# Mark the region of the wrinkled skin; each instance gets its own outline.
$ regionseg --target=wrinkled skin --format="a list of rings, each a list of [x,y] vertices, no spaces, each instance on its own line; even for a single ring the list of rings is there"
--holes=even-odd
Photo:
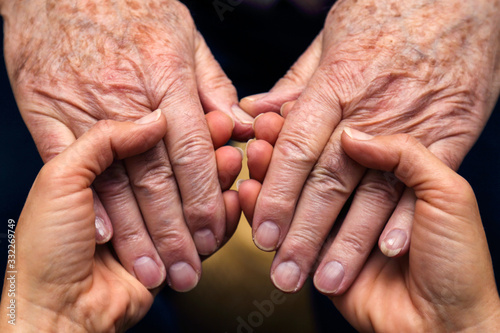
[[[44,165],[34,183],[20,217],[10,248],[16,259],[11,261],[8,271],[15,270],[15,296],[9,290],[10,280],[6,280],[0,311],[1,317],[8,318],[7,305],[14,299],[17,313],[15,326],[2,319],[0,325],[1,332],[111,332],[122,331],[140,320],[147,312],[153,301],[153,296],[158,290],[149,291],[143,284],[123,268],[108,244],[96,246],[93,201],[93,194],[90,186],[96,176],[100,174],[116,159],[121,159],[139,154],[151,148],[163,138],[168,124],[159,111],[142,118],[140,123],[120,122],[108,120],[99,122],[62,153]],[[235,229],[240,215],[237,192],[228,191],[223,194],[230,229]],[[227,152],[217,154],[226,159]],[[6,278],[12,277],[12,273],[7,273]]]
[[[415,137],[449,166],[456,169],[479,135],[491,112],[500,90],[500,1],[446,1],[344,0],[336,3],[329,13],[322,32],[285,76],[270,92],[243,99],[239,105],[253,117],[265,112],[281,112],[286,118],[278,138],[272,139],[279,124],[258,118],[255,123],[256,137],[270,142],[274,148],[253,216],[254,241],[263,250],[278,250],[271,268],[271,276],[275,285],[284,291],[293,292],[300,289],[309,273],[320,272],[326,263],[334,262],[337,268],[329,278],[338,282],[334,285],[315,285],[325,293],[333,296],[345,292],[356,277],[379,237],[379,247],[388,256],[404,256],[410,245],[410,235],[415,199],[411,190],[403,191],[402,184],[386,173],[367,169],[349,158],[341,148],[340,139],[343,128],[347,126],[372,134],[408,133]],[[332,230],[336,218],[352,192],[353,200],[345,219]]]
[[[357,278],[345,294],[331,298],[335,305],[348,321],[357,329],[363,332],[495,332],[500,329],[500,301],[495,283],[492,264],[475,196],[469,184],[441,161],[414,138],[404,134],[374,137],[347,128],[341,138],[342,147],[351,158],[365,167],[391,172],[406,185],[414,190],[417,200],[413,219],[409,254],[396,258],[389,258],[376,249],[372,252]],[[273,149],[263,141],[255,141],[249,149],[254,150],[250,171],[258,174],[267,167]],[[247,217],[252,214],[261,186],[259,182],[253,179],[240,183],[240,198],[250,205],[242,207]],[[314,284],[331,283],[326,275],[316,274]],[[261,154],[254,154],[256,149]]]
[[[124,267],[150,288],[158,286],[165,277],[175,290],[188,290],[198,282],[181,283],[182,274],[171,271],[173,265],[187,263],[198,278],[201,272],[200,255],[210,255],[226,240],[226,216],[222,192],[228,189],[234,173],[238,174],[240,166],[235,163],[228,174],[217,173],[215,150],[232,136],[241,139],[253,135],[251,126],[252,118],[237,108],[236,91],[215,60],[195,27],[188,10],[178,1],[168,0],[126,1],[72,1],[38,0],[34,1],[5,1],[1,3],[1,12],[5,22],[5,57],[9,75],[18,106],[44,161],[49,161],[101,119],[133,120],[160,108],[168,120],[168,130],[163,141],[146,153],[116,163],[95,181],[97,223],[105,228],[95,235],[101,243],[112,237],[112,244]],[[224,137],[212,143],[204,112],[219,110],[229,116],[213,125]]]

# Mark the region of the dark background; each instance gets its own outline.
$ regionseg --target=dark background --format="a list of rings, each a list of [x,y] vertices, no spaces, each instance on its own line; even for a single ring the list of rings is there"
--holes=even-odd
[[[265,8],[250,7],[243,3],[224,13],[224,20],[220,20],[211,1],[187,1],[183,1],[190,9],[197,25],[215,56],[237,88],[240,97],[269,90],[306,48],[320,30],[329,5],[325,6],[315,14],[306,14],[291,5],[282,1],[273,6]],[[42,164],[32,140],[19,114],[11,91],[2,56],[0,70],[0,131],[3,143],[0,147],[0,266],[0,270],[5,267],[7,248],[6,236],[8,219],[17,220],[31,185]],[[459,171],[471,184],[476,193],[495,268],[500,270],[500,245],[498,241],[500,234],[497,209],[500,196],[497,192],[500,188],[500,157],[499,140],[500,118],[498,103],[489,122],[477,143],[465,159]],[[165,315],[175,313],[175,306],[169,302],[168,292],[156,301],[150,313],[133,332],[156,332],[168,330],[162,324],[172,325],[168,331],[174,331],[173,316]],[[313,294],[311,301],[317,315],[319,331],[330,331],[345,332],[353,330],[335,314],[329,301],[319,294]],[[500,278],[497,273],[497,285]]]

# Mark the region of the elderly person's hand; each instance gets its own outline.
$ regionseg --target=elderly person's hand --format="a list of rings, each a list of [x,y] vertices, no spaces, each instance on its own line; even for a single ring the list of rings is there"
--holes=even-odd
[[[414,138],[403,134],[375,137],[347,128],[341,137],[343,149],[352,159],[365,167],[391,172],[407,186],[413,189],[417,198],[414,215],[409,254],[398,258],[388,258],[377,249],[371,254],[356,280],[344,295],[332,297],[333,302],[352,325],[362,331],[399,332],[427,332],[460,331],[495,332],[500,330],[500,301],[495,283],[491,259],[474,194],[469,184],[441,161]],[[261,141],[254,145],[251,171],[262,172],[267,166],[272,148]],[[249,205],[243,207],[246,214],[251,215],[261,186],[256,180],[247,180],[240,185],[240,196],[245,196]],[[329,279],[328,274],[316,273],[314,280],[316,285],[332,285],[336,282]]]
[[[37,0],[33,1],[0,1],[5,27],[5,60],[18,106],[44,161],[49,161],[101,119],[135,120],[160,107],[168,121],[168,131],[164,139],[148,152],[116,163],[95,181],[98,242],[105,242],[113,235],[112,244],[123,266],[149,287],[157,287],[166,275],[178,275],[171,280],[173,289],[184,290],[177,282],[182,274],[201,274],[200,255],[209,255],[219,248],[225,239],[227,224],[222,192],[229,187],[230,175],[222,175],[223,181],[219,182],[214,148],[222,145],[230,138],[233,128],[236,139],[253,135],[250,117],[238,108],[236,91],[210,52],[184,5],[174,0],[118,1],[99,1]],[[229,117],[214,116],[221,121],[214,125],[221,135],[218,141],[212,143],[204,113],[215,110],[225,112]],[[232,173],[240,171],[237,165]]]
[[[8,296],[10,281],[6,280],[1,306],[1,332],[13,331],[24,332],[89,332],[120,331],[140,320],[146,313],[153,301],[152,293],[119,263],[108,244],[96,246],[93,201],[93,194],[90,187],[94,179],[113,163],[114,158],[121,159],[145,152],[163,139],[167,129],[167,122],[159,110],[135,122],[101,121],[63,152],[44,165],[33,185],[18,223],[15,235],[15,264],[16,278],[16,297]],[[230,228],[234,230],[239,218],[239,204],[236,192],[228,191],[223,195]],[[11,299],[15,299],[16,311],[15,326],[8,324],[8,309]],[[227,158],[228,154],[222,153],[221,161]]]
[[[344,126],[354,127],[372,134],[408,133],[414,136],[449,166],[456,169],[479,135],[491,112],[500,88],[500,39],[499,0],[380,1],[368,0],[343,0],[334,5],[327,18],[323,31],[282,80],[268,93],[243,99],[239,104],[253,116],[270,111],[280,111],[287,116],[272,157],[253,216],[254,239],[257,246],[266,251],[278,250],[271,268],[271,276],[276,286],[285,291],[292,292],[300,289],[309,273],[316,269],[318,255],[322,257],[319,267],[335,283],[325,284],[318,282],[317,287],[330,294],[339,294],[345,291],[355,279],[380,235],[380,248],[389,256],[403,255],[409,246],[411,224],[415,200],[411,191],[406,190],[402,197],[403,185],[385,173],[366,169],[348,157],[341,148],[340,139]],[[337,217],[351,194],[353,199],[340,231],[331,232]],[[260,117],[255,124],[257,138],[264,121]],[[272,137],[262,127],[260,138]],[[322,246],[329,236],[335,239],[326,247]]]

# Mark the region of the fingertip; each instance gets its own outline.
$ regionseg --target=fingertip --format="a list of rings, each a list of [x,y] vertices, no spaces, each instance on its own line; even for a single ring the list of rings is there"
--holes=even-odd
[[[349,139],[360,141],[365,141],[370,140],[374,138],[374,136],[354,129],[353,128],[345,127],[343,131],[343,133],[345,133]]]
[[[380,250],[385,256],[390,257],[398,257],[403,255],[406,253],[405,248],[407,249],[408,238],[407,234],[404,230],[398,229],[394,229],[387,233],[387,234],[384,238],[380,240],[379,245]]]
[[[199,281],[200,277],[200,273],[195,270],[191,265],[185,262],[178,262],[172,265],[171,265],[168,271],[168,283],[171,288],[179,292],[186,292],[191,290],[195,288]]]
[[[159,120],[162,115],[162,113],[161,109],[158,109],[153,112],[150,113],[145,116],[134,121],[135,124],[146,125],[151,124]]]
[[[95,223],[95,236],[97,244],[103,244],[107,242],[112,238],[113,234],[113,229],[111,221],[94,189],[92,188],[93,197],[94,201]]]
[[[224,146],[216,150],[216,158],[219,181],[222,190],[228,190],[234,182],[241,170],[242,166],[243,152],[240,147]]]
[[[295,101],[290,101],[286,102],[281,106],[280,111],[280,115],[284,118],[286,118],[287,117],[289,113],[293,108],[296,103],[296,99]]]
[[[259,121],[254,123],[255,133],[255,137],[260,140],[264,140],[268,142],[274,146],[283,126],[284,122],[284,118],[278,114],[273,112],[268,112],[257,117]]]
[[[216,149],[220,147],[229,141],[231,137],[235,124],[234,120],[228,115],[223,112],[219,111],[213,111],[206,114],[205,116],[214,147]]]
[[[273,151],[273,147],[267,142],[263,140],[257,140],[250,142],[247,146],[247,163],[249,171],[251,178],[255,179],[260,182],[263,182],[269,166],[272,157]]]
[[[258,105],[258,101],[262,100],[264,98],[269,94],[267,93],[261,93],[259,94],[251,95],[243,98],[241,99],[239,104],[241,108],[249,114],[255,117],[256,116],[261,113],[259,110]]]
[[[259,182],[255,180],[250,179],[245,181],[241,182],[238,189],[238,193],[240,205],[242,210],[250,225],[252,224],[253,216],[254,211],[258,196],[260,192],[262,186]]]
[[[231,190],[223,192],[223,197],[225,205],[226,211],[226,230],[225,241],[229,240],[235,232],[239,222],[241,215],[240,201],[239,200],[238,192]]]

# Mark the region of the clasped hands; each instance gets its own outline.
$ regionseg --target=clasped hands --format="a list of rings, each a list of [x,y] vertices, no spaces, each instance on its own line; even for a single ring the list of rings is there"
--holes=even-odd
[[[6,61],[19,107],[46,163],[80,137],[99,119],[134,120],[159,107],[167,118],[164,139],[152,149],[117,162],[94,181],[96,239],[101,243],[110,240],[123,268],[151,289],[166,280],[175,290],[191,290],[199,280],[201,271],[200,255],[210,255],[234,233],[239,214],[237,193],[228,190],[240,170],[241,155],[230,147],[220,147],[232,136],[237,140],[257,136],[247,147],[249,165],[253,180],[240,185],[240,204],[253,226],[255,243],[263,250],[278,250],[270,274],[278,288],[291,292],[300,289],[310,272],[316,272],[314,284],[327,295],[343,294],[370,263],[366,262],[380,234],[380,248],[388,256],[402,256],[409,250],[416,196],[391,174],[370,169],[346,153],[340,142],[344,127],[357,128],[373,134],[410,133],[450,166],[456,168],[479,134],[488,117],[500,87],[493,74],[497,40],[486,38],[499,30],[494,15],[498,2],[461,2],[455,11],[455,1],[433,2],[423,6],[387,1],[377,5],[370,1],[342,1],[331,9],[323,31],[287,74],[269,93],[243,99],[239,104],[234,89],[197,32],[186,8],[174,1],[147,1],[135,6],[120,1],[114,6],[47,1],[48,6],[4,3],[1,10],[6,22]],[[353,193],[352,204],[342,223],[333,223]],[[431,25],[424,19],[431,13],[436,16]],[[469,45],[458,43],[466,34]],[[472,11],[476,20],[465,20]],[[252,117],[272,111],[256,119]],[[37,14],[46,10],[46,17]]]

